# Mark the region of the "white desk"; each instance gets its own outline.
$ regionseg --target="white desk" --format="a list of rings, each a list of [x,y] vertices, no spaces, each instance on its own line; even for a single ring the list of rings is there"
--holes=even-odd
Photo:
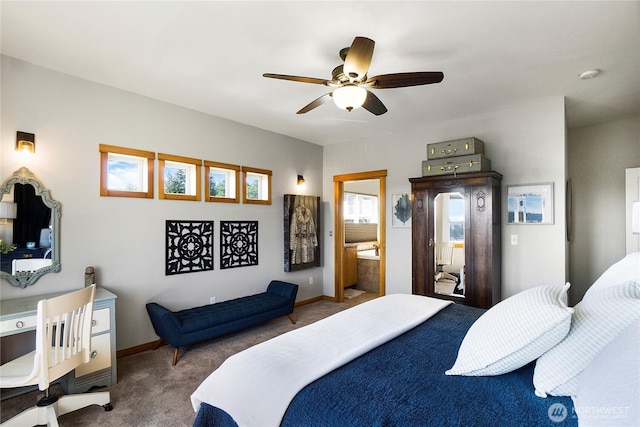
[[[90,362],[81,366],[66,376],[61,382],[67,393],[79,393],[84,392],[95,386],[110,386],[117,383],[115,307],[116,295],[105,289],[97,287],[95,297],[92,330],[92,358]],[[0,300],[0,337],[18,334],[35,330],[38,301],[60,295],[66,292],[40,295],[9,300]]]

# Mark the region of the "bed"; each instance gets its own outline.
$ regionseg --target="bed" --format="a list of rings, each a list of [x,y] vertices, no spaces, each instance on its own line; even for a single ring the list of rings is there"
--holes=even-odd
[[[244,372],[248,380],[229,383],[217,381],[216,372],[223,370],[230,358],[207,378],[192,396],[192,403],[197,413],[194,426],[345,426],[577,426],[580,418],[581,425],[633,425],[638,422],[637,393],[637,366],[633,388],[615,405],[610,402],[606,414],[599,417],[603,424],[581,422],[590,417],[584,412],[597,407],[593,400],[580,402],[575,390],[602,388],[602,392],[611,395],[612,388],[619,389],[619,384],[604,385],[601,376],[587,381],[584,367],[624,331],[637,341],[622,340],[623,353],[617,350],[616,354],[627,354],[627,366],[617,369],[629,378],[628,364],[637,365],[638,355],[627,350],[638,347],[637,334],[629,325],[640,325],[640,277],[590,294],[574,309],[565,305],[568,286],[542,286],[511,297],[488,311],[453,303],[436,308],[427,318],[345,361],[291,392],[275,384],[255,394],[257,387],[252,381],[264,357],[248,357],[245,363],[259,363],[253,367],[231,367],[231,379]],[[532,340],[516,343],[519,349],[506,358],[492,355],[496,362],[475,372],[462,362],[465,345],[474,344],[468,337],[479,331],[476,338],[494,343],[506,336],[504,343],[507,347],[524,335],[522,328],[531,329],[532,318],[536,325],[547,323],[543,333]],[[574,361],[581,352],[574,344],[585,332],[585,324],[591,329],[590,315],[595,307],[607,318],[618,317],[623,320],[606,327],[606,339],[598,340],[599,331],[587,330],[589,345],[594,356],[583,362]],[[250,422],[242,416],[259,410],[260,405],[269,406],[283,394],[286,400],[281,418],[263,418],[259,415]],[[297,363],[295,350],[278,362],[283,376],[292,375],[286,367],[292,360]],[[236,403],[231,410],[211,397],[217,391]],[[553,369],[569,370],[576,368],[582,375],[555,381],[564,374]],[[507,314],[516,332],[499,330]],[[572,354],[569,368],[558,362],[563,353]],[[471,352],[470,365],[485,356]],[[330,321],[335,315],[294,332]],[[462,374],[452,372],[460,367],[472,370]],[[495,337],[490,336],[485,327],[497,329]],[[599,363],[611,370],[611,359]],[[276,350],[275,359],[282,359],[282,353]],[[594,321],[602,324],[602,317],[596,315]],[[636,271],[640,264],[627,263]],[[563,386],[573,390],[569,393],[562,391]],[[612,314],[607,307],[613,307],[616,314]],[[406,296],[432,300],[428,297]],[[399,304],[391,298],[391,305]],[[306,337],[299,344],[305,346]]]

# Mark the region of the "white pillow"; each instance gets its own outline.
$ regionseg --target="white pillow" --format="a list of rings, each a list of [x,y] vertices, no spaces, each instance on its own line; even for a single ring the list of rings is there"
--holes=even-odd
[[[594,292],[629,281],[635,281],[640,283],[640,252],[636,252],[629,254],[619,261],[610,266],[587,290],[583,298],[589,296]]]
[[[446,371],[446,375],[480,376],[503,374],[521,367],[534,360],[563,339],[569,331],[573,309],[567,306],[567,291],[571,284],[535,287],[521,292],[497,304],[485,313],[470,327],[461,344],[457,358],[452,368]]]
[[[597,354],[619,334],[636,320],[640,318],[640,282],[630,281],[623,284],[594,292],[575,306],[570,332],[565,339],[538,359],[535,367],[533,379],[536,395],[544,397],[548,394],[556,396],[575,396],[580,375]]]
[[[579,379],[574,404],[580,427],[603,426],[640,426],[640,320],[637,320],[620,334],[599,353],[585,369]]]

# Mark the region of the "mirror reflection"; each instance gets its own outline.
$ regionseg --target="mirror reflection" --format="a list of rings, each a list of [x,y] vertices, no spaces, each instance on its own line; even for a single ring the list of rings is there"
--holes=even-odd
[[[0,238],[2,242],[0,246],[0,276],[8,281],[14,286],[25,287],[31,285],[42,275],[49,272],[60,272],[59,251],[60,204],[51,198],[49,192],[31,171],[25,168],[20,168],[0,189]]]
[[[465,251],[464,247],[465,235],[464,195],[458,192],[440,193],[434,199],[434,236],[435,284],[435,293],[464,298],[465,292],[464,268],[465,264]]]

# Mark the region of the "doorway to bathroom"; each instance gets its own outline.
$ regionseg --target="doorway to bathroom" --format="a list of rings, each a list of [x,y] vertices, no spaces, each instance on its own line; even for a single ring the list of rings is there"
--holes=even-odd
[[[358,281],[362,281],[368,293],[374,296],[385,296],[386,270],[386,206],[386,170],[373,171],[339,175],[334,176],[334,222],[335,226],[334,247],[334,269],[335,297],[338,302],[345,302],[345,288],[349,294],[353,288],[360,288]],[[360,265],[361,275],[357,273]]]

